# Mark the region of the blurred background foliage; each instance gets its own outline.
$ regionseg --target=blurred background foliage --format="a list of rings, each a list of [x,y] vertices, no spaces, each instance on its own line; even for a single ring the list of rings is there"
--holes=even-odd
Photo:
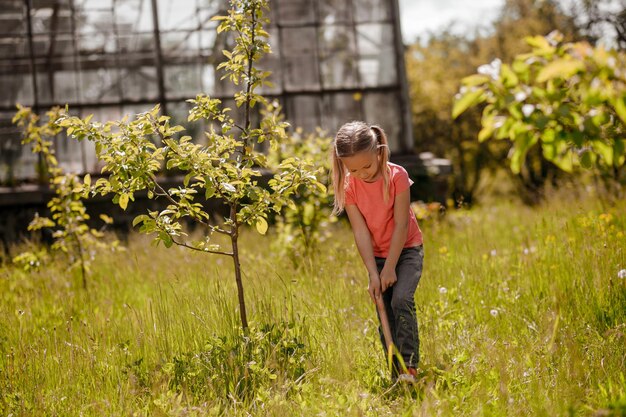
[[[544,158],[540,149],[530,149],[520,173],[515,173],[508,169],[511,144],[507,141],[489,141],[480,143],[477,139],[480,128],[481,107],[471,109],[454,121],[452,117],[452,105],[461,86],[461,79],[475,72],[479,66],[498,58],[503,62],[511,62],[517,54],[530,52],[531,47],[524,42],[526,36],[546,35],[555,30],[563,33],[563,42],[586,41],[594,46],[601,41],[610,43],[610,47],[622,50],[626,47],[626,2],[609,0],[506,0],[496,20],[487,26],[478,27],[473,33],[461,36],[445,28],[407,46],[406,53],[407,74],[409,81],[415,146],[418,151],[428,151],[452,159],[454,175],[451,179],[451,196],[457,204],[464,203],[471,204],[479,198],[501,194],[519,196],[525,203],[534,203],[541,199],[546,189],[577,177],[563,172],[555,165]]]

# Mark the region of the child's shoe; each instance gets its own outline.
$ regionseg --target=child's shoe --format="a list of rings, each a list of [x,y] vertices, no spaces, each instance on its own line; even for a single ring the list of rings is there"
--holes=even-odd
[[[405,373],[403,373],[399,374],[397,379],[399,382],[406,383],[416,383],[417,381],[417,372],[416,368],[410,367],[408,367]]]

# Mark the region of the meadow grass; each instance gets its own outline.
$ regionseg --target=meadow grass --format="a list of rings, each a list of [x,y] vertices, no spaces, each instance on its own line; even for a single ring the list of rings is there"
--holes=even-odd
[[[60,258],[39,272],[27,274],[4,262],[0,274],[0,416],[179,416],[222,415],[427,416],[626,415],[626,279],[617,276],[626,266],[626,201],[604,209],[596,200],[553,201],[535,209],[507,204],[449,212],[444,218],[424,221],[421,225],[425,238],[425,269],[416,294],[421,344],[420,382],[413,387],[392,384],[378,338],[375,310],[366,291],[366,275],[346,224],[339,224],[317,254],[295,266],[284,252],[268,250],[276,236],[260,236],[248,231],[243,237],[243,269],[251,332],[241,333],[231,259],[150,245],[150,239],[131,233],[125,253],[95,253],[88,291],[81,290],[79,277]]]

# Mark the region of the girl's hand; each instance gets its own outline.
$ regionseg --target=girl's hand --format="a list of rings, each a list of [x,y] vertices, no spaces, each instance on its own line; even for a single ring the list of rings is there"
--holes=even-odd
[[[376,303],[377,298],[381,297],[382,294],[381,289],[381,283],[380,278],[376,275],[370,275],[369,280],[369,282],[368,291],[373,302]]]
[[[388,268],[385,266],[380,274],[380,279],[382,291],[383,293],[387,289],[392,286],[397,282],[397,278],[395,268]]]

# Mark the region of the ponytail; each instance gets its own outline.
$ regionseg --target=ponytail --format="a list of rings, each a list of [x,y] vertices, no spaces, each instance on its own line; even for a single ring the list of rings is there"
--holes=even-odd
[[[390,155],[387,137],[384,131],[380,126],[376,125],[371,125],[370,128],[373,131],[376,138],[377,145],[377,149],[380,153],[380,168],[382,172],[384,189],[383,198],[385,203],[387,203],[389,198],[389,187],[390,179],[388,161],[389,163],[389,155]]]
[[[344,210],[345,204],[345,196],[346,180],[345,169],[342,162],[337,154],[336,144],[333,144],[332,149],[332,160],[334,200],[334,205],[332,213],[334,215],[338,215]]]

